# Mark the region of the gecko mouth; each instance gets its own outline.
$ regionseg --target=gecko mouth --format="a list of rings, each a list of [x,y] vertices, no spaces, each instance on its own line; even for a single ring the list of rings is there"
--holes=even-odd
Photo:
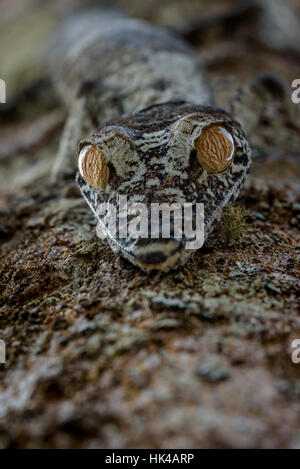
[[[158,264],[164,262],[167,258],[167,257],[163,252],[159,251],[154,251],[141,256],[135,256],[141,261],[147,264]]]
[[[89,186],[78,173],[77,180],[82,193],[98,220],[96,232],[100,239],[106,238],[112,249],[146,272],[157,271],[169,272],[185,262],[193,250],[201,248],[204,241],[204,217],[196,215],[193,209],[202,204],[187,204],[190,210],[185,211],[185,204],[166,203],[166,197],[162,205],[153,202],[155,207],[152,213],[152,203],[144,204],[145,213],[141,208],[142,203],[140,201],[137,209],[141,212],[137,215],[129,212],[134,207],[134,203],[124,208],[118,196],[115,203],[104,204],[104,211],[100,208],[99,193]],[[124,209],[127,214],[124,219]]]
[[[130,250],[122,250],[123,256],[139,267],[143,270],[147,272],[158,270],[166,272],[179,266],[183,258],[185,258],[184,251],[184,242],[181,240],[173,239],[149,239],[147,244],[137,242]]]
[[[99,222],[99,238],[101,228],[112,249],[146,272],[157,270],[167,272],[185,263],[194,250],[200,249],[220,218],[224,206],[237,195],[250,163],[250,151],[244,135],[238,124],[233,121],[230,116],[221,110],[179,102],[170,102],[147,108],[120,121],[113,121],[99,128],[94,135],[80,144],[79,167],[77,182],[83,195]],[[153,128],[153,121],[158,127]]]

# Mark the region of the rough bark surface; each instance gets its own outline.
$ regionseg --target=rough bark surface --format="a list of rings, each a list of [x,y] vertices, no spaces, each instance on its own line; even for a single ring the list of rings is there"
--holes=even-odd
[[[8,88],[8,104],[1,105],[0,154],[0,336],[7,344],[7,362],[0,365],[0,447],[34,448],[90,447],[139,448],[207,448],[300,447],[299,412],[300,386],[300,366],[291,361],[292,340],[300,337],[297,256],[300,244],[299,231],[300,212],[299,191],[299,109],[290,99],[292,79],[300,78],[299,53],[282,40],[278,44],[259,32],[263,13],[253,7],[249,12],[243,2],[225,1],[187,1],[120,2],[132,14],[176,29],[193,43],[206,64],[219,104],[226,107],[239,86],[247,84],[259,72],[270,71],[286,84],[287,89],[266,80],[249,92],[248,119],[254,121],[248,136],[253,148],[253,168],[238,203],[247,208],[247,230],[232,244],[225,243],[221,225],[210,240],[185,267],[169,274],[146,275],[112,252],[95,234],[95,220],[74,183],[52,185],[47,181],[66,114],[47,82],[41,60],[43,44],[60,17],[69,14],[77,2],[3,2],[3,15],[0,21],[0,58]]]

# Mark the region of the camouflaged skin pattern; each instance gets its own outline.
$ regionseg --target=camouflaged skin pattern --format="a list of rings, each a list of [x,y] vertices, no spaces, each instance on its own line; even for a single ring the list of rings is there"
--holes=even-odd
[[[126,195],[129,209],[134,202],[143,202],[150,209],[150,203],[205,203],[205,240],[216,224],[226,203],[236,198],[250,164],[250,150],[242,129],[225,111],[212,106],[213,100],[210,88],[204,77],[202,67],[195,53],[185,42],[168,32],[139,21],[101,13],[96,15],[88,14],[70,20],[56,37],[64,46],[57,49],[55,61],[56,66],[55,73],[59,80],[61,92],[67,102],[79,96],[85,96],[89,115],[95,125],[101,125],[95,133],[81,142],[80,149],[89,144],[97,145],[104,155],[110,170],[109,183],[103,191],[94,189],[77,174],[77,181],[84,197],[102,225],[106,226],[106,218],[99,209],[101,203],[108,202],[117,207],[119,195]],[[185,249],[186,239],[144,239],[119,238],[108,230],[107,235],[112,248],[147,272],[154,270],[168,271],[184,263],[193,251]],[[213,124],[221,124],[231,133],[235,144],[235,154],[233,164],[223,174],[211,175],[197,163],[195,152],[195,141],[201,134],[202,129]]]
[[[70,106],[78,96],[84,96],[87,100],[88,111],[96,127],[105,121],[140,110],[151,105],[176,100],[181,100],[202,104],[213,104],[213,99],[211,91],[203,75],[203,68],[196,53],[181,39],[167,30],[152,26],[145,22],[121,16],[118,11],[102,11],[97,9],[71,17],[56,34],[49,49],[49,61],[54,81],[64,101]]]
[[[230,115],[219,109],[180,102],[174,102],[153,106],[128,117],[102,126],[92,137],[81,142],[81,149],[87,144],[99,145],[109,166],[111,174],[108,184],[104,190],[93,190],[79,175],[77,180],[83,194],[99,220],[105,224],[102,214],[97,210],[101,203],[108,202],[117,207],[119,195],[126,195],[129,209],[135,202],[143,202],[150,210],[150,203],[204,203],[205,211],[205,239],[212,230],[219,219],[225,205],[236,198],[250,163],[249,148],[243,132],[238,123],[232,120]],[[146,271],[157,269],[167,271],[185,262],[193,251],[185,249],[186,238],[179,240],[169,239],[144,239],[118,238],[108,232],[109,238],[113,244],[126,258]],[[195,153],[195,141],[205,126],[219,123],[228,129],[233,137],[235,145],[235,153],[233,165],[221,174],[215,175],[210,174],[198,164]]]

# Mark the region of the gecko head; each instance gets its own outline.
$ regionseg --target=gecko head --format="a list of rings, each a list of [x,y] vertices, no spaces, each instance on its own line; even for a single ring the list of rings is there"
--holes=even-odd
[[[194,105],[182,102],[171,102],[152,106],[139,112],[102,126],[90,138],[80,142],[77,180],[82,193],[98,220],[98,234],[107,238],[113,248],[146,272],[154,270],[168,271],[185,262],[193,250],[200,248],[207,236],[217,223],[226,204],[236,198],[250,164],[250,150],[242,129],[225,111],[211,107]]]

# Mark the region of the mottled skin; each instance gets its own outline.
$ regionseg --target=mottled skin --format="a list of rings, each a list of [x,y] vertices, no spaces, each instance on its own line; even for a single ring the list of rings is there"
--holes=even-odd
[[[107,201],[116,206],[120,195],[127,195],[128,209],[134,202],[142,202],[149,207],[152,202],[167,203],[203,202],[205,211],[205,239],[215,226],[226,204],[236,198],[250,164],[250,150],[240,125],[226,112],[213,106],[213,98],[197,56],[185,42],[168,32],[139,21],[125,18],[114,12],[97,12],[93,11],[69,20],[57,35],[54,41],[52,57],[52,68],[59,90],[70,108],[70,117],[66,125],[54,173],[55,177],[74,171],[73,160],[77,142],[91,132],[95,127],[100,126],[92,136],[81,141],[80,149],[89,144],[96,145],[104,155],[110,170],[110,177],[105,190],[95,190],[77,174],[77,180],[83,195],[101,224],[105,226],[105,220],[99,211],[100,204]],[[147,272],[154,270],[168,271],[185,262],[192,251],[185,249],[186,239],[130,239],[121,239],[108,230],[107,235],[112,247]],[[235,144],[235,154],[231,166],[221,174],[210,174],[198,164],[195,155],[195,141],[201,134],[202,128],[219,123],[231,133]]]

